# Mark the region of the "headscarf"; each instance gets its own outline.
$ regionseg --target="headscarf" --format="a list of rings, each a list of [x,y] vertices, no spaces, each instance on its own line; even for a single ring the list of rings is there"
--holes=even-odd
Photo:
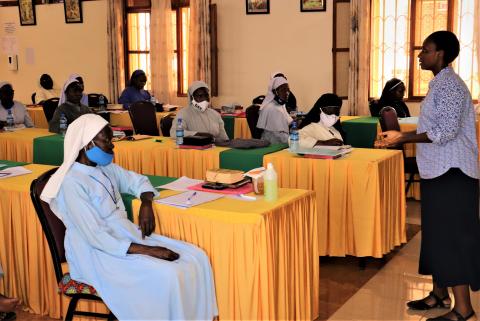
[[[139,69],[136,70],[132,73],[128,83],[128,86],[132,86],[133,79],[136,78],[141,75],[145,75],[146,77],[146,73],[143,70]]]
[[[58,104],[59,106],[66,102],[66,93],[65,93],[69,85],[75,82],[78,82],[77,77],[70,77],[65,83],[60,94],[60,96]],[[72,74],[75,75],[77,74]]]
[[[201,81],[194,81],[189,87],[187,92],[188,96],[188,107],[192,107],[193,109],[192,102],[193,98],[193,94],[196,90],[202,88],[207,88],[205,89],[209,90],[209,88],[207,84],[205,82]]]
[[[10,82],[6,81],[0,81],[0,89],[4,87],[6,85],[10,85],[13,89],[13,86]]]
[[[58,193],[65,176],[77,159],[80,150],[90,143],[93,139],[108,123],[104,118],[95,114],[86,114],[79,117],[68,126],[64,141],[64,152],[63,163],[51,177],[47,183],[40,197],[45,202],[49,203],[55,199]],[[57,216],[62,219],[56,211],[52,209]]]
[[[264,100],[260,107],[260,111],[261,110],[267,105],[274,101],[275,95],[272,91],[276,89],[280,86],[284,84],[288,84],[287,80],[285,78],[281,77],[275,77],[270,80],[267,93]]]
[[[384,103],[388,103],[394,101],[394,99],[392,99],[392,94],[393,90],[401,84],[403,84],[402,80],[395,78],[393,78],[386,82],[380,98],[380,102]]]
[[[331,93],[327,93],[322,95],[316,102],[314,105],[306,115],[304,119],[299,127],[300,129],[307,126],[311,123],[318,123],[320,120],[320,111],[321,107],[331,106],[335,106],[342,107],[342,100],[335,94]]]

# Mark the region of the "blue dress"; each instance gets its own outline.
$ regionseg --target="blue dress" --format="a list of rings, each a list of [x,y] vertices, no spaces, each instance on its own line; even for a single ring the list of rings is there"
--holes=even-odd
[[[119,103],[123,104],[124,108],[127,109],[131,106],[130,105],[136,102],[143,101],[150,101],[151,96],[149,92],[143,89],[139,90],[133,87],[129,86],[124,89],[119,98]]]
[[[94,167],[81,164],[76,162],[66,175],[57,196],[50,204],[53,211],[61,216],[66,227],[65,244],[66,255],[72,279],[94,286],[106,304],[119,320],[144,320],[189,319],[212,320],[218,313],[212,272],[208,257],[202,250],[191,244],[154,234],[142,240],[140,228],[128,220],[120,193],[128,193],[139,197],[141,193],[150,191],[158,195],[146,177],[124,169],[115,164]],[[180,259],[171,262],[144,255],[126,254],[131,243],[165,247],[180,254]]]

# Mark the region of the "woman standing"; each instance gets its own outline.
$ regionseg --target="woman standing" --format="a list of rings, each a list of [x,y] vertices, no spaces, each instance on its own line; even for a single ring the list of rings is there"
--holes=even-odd
[[[433,281],[433,290],[426,298],[406,303],[410,309],[426,310],[438,307],[449,308],[451,303],[447,288],[452,287],[455,303],[452,310],[446,314],[429,320],[461,320],[476,319],[470,300],[470,288],[474,291],[480,290],[480,235],[478,149],[475,131],[475,114],[470,92],[462,80],[449,65],[459,55],[459,41],[453,33],[446,31],[437,31],[427,37],[418,56],[422,69],[432,71],[435,76],[429,84],[429,91],[422,104],[417,131],[403,133],[395,131],[382,132],[383,139],[376,142],[377,147],[386,147],[411,142],[417,143],[417,161],[421,178],[421,196],[422,239],[419,266],[419,274],[432,275]]]

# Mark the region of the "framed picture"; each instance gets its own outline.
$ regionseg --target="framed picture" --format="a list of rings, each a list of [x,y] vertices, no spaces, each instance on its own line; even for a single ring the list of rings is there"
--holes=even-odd
[[[82,23],[83,21],[82,13],[81,0],[64,0],[64,6],[65,22],[68,23]]]
[[[300,0],[300,6],[301,12],[311,12],[326,11],[326,0]]]
[[[246,0],[246,14],[269,14],[270,9],[269,6],[269,0]]]
[[[18,0],[18,4],[20,20],[20,24],[23,26],[37,25],[36,24],[35,6],[33,0]]]

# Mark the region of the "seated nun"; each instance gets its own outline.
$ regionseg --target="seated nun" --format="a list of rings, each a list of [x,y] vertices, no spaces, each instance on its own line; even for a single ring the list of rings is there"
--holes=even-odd
[[[273,144],[280,143],[288,143],[289,133],[289,125],[293,120],[288,113],[285,106],[288,99],[289,91],[288,81],[283,77],[276,77],[271,79],[266,97],[263,102],[260,108],[259,117],[257,124],[257,128],[263,129],[262,138]]]
[[[39,81],[39,87],[35,94],[35,103],[40,104],[44,101],[53,98],[59,98],[60,96],[60,90],[56,89],[53,88],[54,85],[53,80],[50,75],[46,74],[42,74]]]
[[[177,112],[170,131],[170,138],[176,138],[176,126],[179,118],[181,118],[184,130],[184,135],[187,136],[199,135],[204,136],[211,136],[216,140],[223,141],[230,140],[226,133],[221,115],[210,107],[210,103],[209,88],[207,84],[201,81],[194,81],[188,89],[188,107],[184,108]]]
[[[305,117],[299,127],[299,145],[303,148],[312,148],[315,146],[340,146],[344,144],[345,138],[345,133],[342,128],[339,118],[340,110],[342,105],[342,101],[336,94],[328,93],[321,96]]]
[[[84,92],[85,91],[84,82],[83,78],[78,74],[74,73],[75,74],[72,74],[67,78],[67,82],[71,80],[77,80],[80,85],[82,89],[82,92]],[[89,106],[88,99],[88,95],[84,93],[83,93],[80,102],[82,105]],[[60,105],[64,103],[66,101],[66,97],[63,90],[60,92],[59,105]]]
[[[64,162],[50,178],[41,195],[41,199],[48,203],[53,212],[62,220],[66,228],[64,244],[68,265],[72,279],[92,285],[101,295],[102,299],[114,315],[120,320],[211,320],[218,314],[212,270],[207,256],[202,250],[191,244],[153,233],[156,225],[152,201],[159,194],[146,177],[124,169],[112,162],[114,156],[113,133],[107,121],[95,114],[87,114],[78,118],[68,127],[64,144]],[[142,201],[138,215],[139,227],[128,219],[121,193],[133,194]]]
[[[8,114],[12,113],[15,125],[20,125],[22,124],[26,127],[34,127],[34,124],[27,111],[26,107],[21,103],[13,99],[14,97],[14,92],[12,84],[8,82],[0,82],[0,121],[6,122]]]
[[[142,89],[146,86],[147,78],[145,72],[142,70],[135,70],[132,74],[130,78],[128,86],[124,89],[119,98],[119,103],[123,104],[124,108],[127,109],[129,108],[131,104],[141,101],[150,101],[151,97],[150,93],[146,90]]]
[[[297,103],[296,98],[290,88],[289,91],[289,95],[286,104],[285,104],[287,112],[289,113],[293,111],[297,111]],[[271,78],[272,79],[276,77],[282,77],[288,80],[284,73],[280,71],[275,71],[277,72],[272,73]]]
[[[80,116],[91,112],[89,108],[81,103],[81,101],[83,94],[83,88],[76,78],[70,78],[65,84],[61,95],[65,97],[65,102],[59,105],[56,109],[52,118],[49,123],[49,132],[60,133],[60,118],[63,113],[67,119],[67,124],[69,125]]]

